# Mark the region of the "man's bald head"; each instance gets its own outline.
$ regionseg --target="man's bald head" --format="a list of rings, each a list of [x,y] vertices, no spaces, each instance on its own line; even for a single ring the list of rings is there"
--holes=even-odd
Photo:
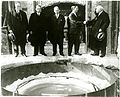
[[[16,12],[19,12],[21,10],[21,6],[20,2],[15,2],[15,8]]]

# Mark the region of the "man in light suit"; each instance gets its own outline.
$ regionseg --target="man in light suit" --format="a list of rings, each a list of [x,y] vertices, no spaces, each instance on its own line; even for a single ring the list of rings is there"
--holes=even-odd
[[[84,23],[80,20],[82,19],[77,15],[79,14],[77,14],[79,9],[78,6],[72,6],[72,12],[70,14],[68,18],[69,18],[69,20],[68,27],[69,25],[68,30],[69,30],[68,33],[68,56],[71,56],[73,44],[75,47],[75,52],[73,53],[78,54],[80,55],[79,53],[79,49],[80,41],[81,41],[80,36],[82,36],[81,24]]]
[[[63,51],[63,46],[64,32],[65,19],[63,15],[61,13],[60,15],[60,10],[58,6],[55,6],[54,9],[54,14],[55,15],[51,16],[50,23],[50,30],[48,34],[49,36],[48,37],[51,42],[53,46],[53,56],[55,56],[57,52],[57,43],[59,46],[59,51],[60,55],[64,56]]]

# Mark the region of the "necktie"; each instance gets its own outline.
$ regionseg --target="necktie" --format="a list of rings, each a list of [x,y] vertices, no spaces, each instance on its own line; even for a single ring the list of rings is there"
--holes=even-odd
[[[22,21],[22,17],[20,13],[16,13],[16,16],[18,20]]]
[[[57,13],[56,16],[57,20],[59,16]]]

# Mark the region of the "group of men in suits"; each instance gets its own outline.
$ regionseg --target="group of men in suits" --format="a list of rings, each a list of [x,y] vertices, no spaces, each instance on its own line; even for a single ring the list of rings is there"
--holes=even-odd
[[[29,22],[28,24],[26,13],[21,10],[20,8],[20,4],[18,1],[15,5],[15,11],[11,13],[10,12],[9,21],[9,33],[13,33],[15,36],[15,44],[17,49],[16,56],[16,58],[19,54],[19,50],[18,46],[22,47],[21,48],[21,53],[23,56],[27,56],[25,51],[26,37],[27,33],[29,34],[29,38],[28,39],[31,43],[32,46],[34,46],[34,56],[38,55],[39,49],[40,47],[40,54],[47,56],[47,55],[44,50],[44,48],[46,41],[46,31],[48,31],[48,38],[52,44],[53,46],[53,55],[54,57],[57,53],[57,45],[59,45],[59,51],[60,55],[64,56],[63,49],[64,30],[65,20],[64,16],[61,13],[60,15],[60,10],[58,6],[55,6],[54,9],[54,16],[53,14],[50,18],[49,16],[49,21],[48,23],[48,19],[44,14],[40,5],[37,5],[36,8],[36,12],[32,13],[29,20]],[[71,56],[73,44],[75,46],[75,50],[74,53],[80,55],[79,52],[79,48],[81,39],[80,37],[82,36],[81,27],[82,24],[86,24],[88,26],[92,26],[92,30],[93,38],[92,42],[93,42],[95,54],[93,55],[98,55],[99,50],[103,51],[102,52],[102,56],[104,56],[106,51],[107,32],[107,28],[109,24],[109,18],[107,13],[100,7],[96,7],[96,18],[91,21],[81,21],[80,17],[77,14],[79,9],[78,6],[73,6],[72,8],[72,12],[69,14],[68,19],[68,55]],[[102,41],[96,40],[94,36],[95,32],[102,32],[105,34],[105,38]],[[94,46],[97,45],[97,47]]]

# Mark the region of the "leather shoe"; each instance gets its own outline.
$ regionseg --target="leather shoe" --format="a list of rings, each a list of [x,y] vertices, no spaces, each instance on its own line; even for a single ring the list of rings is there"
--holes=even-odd
[[[18,53],[14,56],[17,57],[18,57],[19,54]]]
[[[62,54],[59,55],[64,56],[63,52]]]
[[[77,53],[74,54],[77,55],[81,55],[83,54]]]
[[[42,55],[47,56],[47,54],[43,53],[42,54]]]
[[[106,55],[100,55],[100,57],[104,57]]]
[[[22,54],[22,56],[28,57],[26,54]]]
[[[32,56],[37,56],[39,54],[35,54]]]
[[[55,54],[57,53],[53,53],[53,56],[57,55]]]
[[[100,54],[93,53],[95,54],[90,54],[93,56],[98,56]]]

